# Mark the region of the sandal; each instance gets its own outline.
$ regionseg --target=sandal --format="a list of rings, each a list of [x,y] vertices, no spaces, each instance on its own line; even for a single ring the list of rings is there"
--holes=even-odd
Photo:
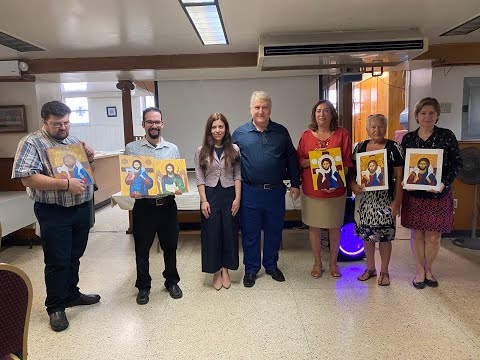
[[[322,274],[322,266],[321,264],[319,265],[313,265],[311,272],[311,276],[314,278],[321,278]]]
[[[376,277],[377,275],[375,268],[374,270],[365,269],[365,271],[359,276],[356,278],[360,281],[366,281],[373,277]]]
[[[378,285],[381,286],[389,286],[390,284],[389,273],[387,272],[380,272],[380,276],[378,280]]]
[[[330,267],[330,273],[332,277],[337,278],[341,277],[341,274],[335,265],[333,268],[331,265]]]

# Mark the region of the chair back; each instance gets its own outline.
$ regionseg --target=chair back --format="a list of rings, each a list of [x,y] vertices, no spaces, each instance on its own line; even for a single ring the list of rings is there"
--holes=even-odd
[[[0,359],[4,356],[11,353],[19,355],[22,360],[27,359],[27,348],[28,330],[32,301],[32,285],[30,280],[26,274],[18,268],[8,264],[0,263]]]

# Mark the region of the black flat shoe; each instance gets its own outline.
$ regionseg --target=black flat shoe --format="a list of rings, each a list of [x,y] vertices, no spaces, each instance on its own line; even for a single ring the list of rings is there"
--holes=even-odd
[[[415,283],[415,279],[413,279],[412,282],[413,286],[417,289],[424,289],[426,285],[425,280],[424,278],[424,281],[416,282]]]
[[[177,284],[174,284],[167,287],[168,292],[169,290],[170,296],[174,299],[178,299],[182,298],[183,294],[181,289],[180,288]]]
[[[101,298],[100,295],[94,294],[84,294],[80,293],[80,296],[73,300],[69,302],[65,305],[66,307],[70,307],[86,305],[90,305],[95,304],[99,302]]]
[[[426,278],[425,279],[424,281],[427,286],[435,288],[438,287],[439,284],[437,280],[434,278],[430,279]]]
[[[250,288],[248,287],[253,287],[255,284],[256,279],[256,275],[254,274],[245,273],[243,280],[243,282],[244,286]]]
[[[280,282],[284,282],[285,280],[285,278],[282,272],[277,268],[274,268],[270,270],[266,270],[266,274],[271,275],[272,278],[276,281]]]
[[[136,298],[136,300],[137,304],[142,305],[147,304],[149,301],[149,296],[150,290],[148,289],[140,289]]]
[[[68,328],[69,324],[69,323],[66,316],[65,311],[59,311],[49,314],[50,322],[50,326],[53,331],[59,332],[64,330]]]

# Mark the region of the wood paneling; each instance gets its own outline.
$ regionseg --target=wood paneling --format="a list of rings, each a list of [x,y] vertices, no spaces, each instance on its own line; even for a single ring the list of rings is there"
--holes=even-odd
[[[98,189],[94,194],[95,198],[95,205],[96,205],[110,199],[112,195],[120,191],[120,175],[118,155],[115,156],[105,157],[95,159],[95,167],[94,176]]]
[[[371,77],[360,82],[354,83],[353,90],[356,94],[354,98],[356,102],[354,106],[355,112],[353,118],[353,139],[354,143],[367,139],[368,135],[366,131],[366,121],[369,115],[377,113],[383,114],[388,118],[387,137],[394,140],[396,130],[400,129],[400,114],[404,109],[406,105],[405,92],[405,72],[391,72],[385,73],[380,77]]]
[[[480,65],[480,43],[452,43],[450,44],[437,44],[429,45],[428,51],[421,55],[415,58],[415,60],[432,60],[433,67],[451,66]]]
[[[453,190],[454,198],[457,199],[457,208],[455,209],[454,220],[454,230],[470,230],[472,226],[472,217],[473,211],[479,212],[479,206],[478,202],[474,207],[473,201],[474,195],[474,185],[466,185],[457,180],[453,181]],[[459,142],[460,149],[468,147],[473,147],[480,148],[480,142]],[[478,201],[480,202],[480,186],[477,190]],[[480,226],[480,215],[477,218],[477,230]]]
[[[12,158],[0,158],[0,191],[25,191],[25,188],[20,179],[11,179],[12,168],[14,159]]]
[[[406,107],[406,97],[405,84],[406,72],[390,72],[388,80],[388,109],[386,113],[388,117],[388,124],[387,137],[390,139],[395,139],[395,131],[402,129],[400,125],[400,115]]]
[[[215,68],[244,67],[257,67],[257,52],[242,52],[240,53],[223,53],[168,55],[142,56],[106,57],[74,58],[36,59],[27,61],[29,66],[28,74],[37,74],[71,72],[92,71],[138,70],[147,69],[161,70],[176,69]]]

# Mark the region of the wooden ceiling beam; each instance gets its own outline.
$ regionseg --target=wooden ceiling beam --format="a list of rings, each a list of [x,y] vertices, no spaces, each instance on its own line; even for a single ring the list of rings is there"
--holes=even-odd
[[[37,74],[60,73],[94,71],[119,71],[142,70],[161,70],[184,69],[213,68],[248,67],[255,67],[257,64],[257,52],[241,52],[239,53],[222,53],[167,55],[141,56],[104,57],[36,59],[26,61],[29,66],[28,74]]]
[[[413,60],[432,60],[432,66],[435,67],[454,66],[475,65],[480,65],[480,43],[451,43],[449,44],[434,44],[430,45],[428,51],[417,57]]]

